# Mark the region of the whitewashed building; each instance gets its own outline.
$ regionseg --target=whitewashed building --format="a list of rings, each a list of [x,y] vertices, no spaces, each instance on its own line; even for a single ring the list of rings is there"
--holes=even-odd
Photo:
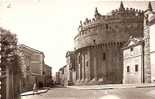
[[[123,71],[123,83],[133,84],[134,83],[143,83],[144,81],[144,71],[145,73],[144,66],[144,43],[142,39],[140,37],[139,39],[135,38],[130,38],[129,40],[123,49],[123,68],[124,66]]]

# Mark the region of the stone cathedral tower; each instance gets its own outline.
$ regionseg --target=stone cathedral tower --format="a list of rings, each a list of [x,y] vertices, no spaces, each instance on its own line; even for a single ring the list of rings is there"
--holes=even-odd
[[[116,83],[122,83],[123,71],[123,57],[121,48],[124,43],[127,42],[130,36],[131,35],[135,37],[143,37],[143,27],[144,13],[143,11],[132,8],[125,8],[123,4],[123,2],[121,2],[120,7],[117,9],[112,11],[110,15],[104,15],[100,14],[97,8],[95,10],[95,14],[93,19],[90,19],[86,18],[84,22],[80,22],[79,31],[78,35],[74,38],[75,46],[75,63],[76,81],[72,81],[76,84],[95,84]]]
[[[155,82],[155,61],[154,63],[155,55],[155,43],[154,45],[155,40],[154,42],[155,36],[155,13],[152,8],[151,2],[149,2],[147,10],[145,11],[144,26],[144,40],[145,44],[144,49],[144,71],[145,69],[144,75],[144,79],[146,83]]]

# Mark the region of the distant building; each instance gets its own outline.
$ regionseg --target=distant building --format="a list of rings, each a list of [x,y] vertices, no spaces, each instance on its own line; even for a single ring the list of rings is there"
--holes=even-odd
[[[70,65],[66,65],[62,67],[61,67],[57,73],[56,72],[56,76],[58,80],[56,80],[60,83],[59,84],[66,86],[74,84],[73,83],[73,79],[72,81],[73,77],[73,71],[71,69]],[[58,75],[59,75],[59,76],[58,77]]]
[[[33,88],[33,84],[36,83],[37,83],[38,86],[42,84],[43,86],[43,73],[44,61],[44,57],[45,57],[43,52],[37,50],[23,44],[22,44],[20,45],[19,46],[20,50],[22,53],[23,62],[24,64],[22,68],[22,71],[24,75],[23,74],[24,78],[22,84],[23,89],[26,90],[31,90]]]
[[[69,73],[69,68],[66,64],[65,66],[61,67],[58,72],[59,76],[58,82],[60,82],[58,83],[65,86],[68,85],[69,77],[70,76]],[[57,78],[57,75],[56,76]]]
[[[75,65],[75,59],[74,52],[72,51],[68,51],[66,54],[66,64],[67,62],[65,70],[66,72],[67,78],[65,82],[65,85],[72,85],[73,83],[76,79]]]
[[[59,69],[60,77],[60,84],[63,85],[64,85],[64,67],[62,67]]]
[[[144,71],[145,73],[144,66],[144,43],[142,39],[132,38],[130,38],[126,45],[123,49],[123,83],[133,84],[134,82],[134,84],[137,83],[143,83],[144,81]]]
[[[44,86],[49,87],[50,87],[50,86],[52,83],[52,67],[51,67],[46,64],[45,64],[43,68],[43,74],[44,80],[43,78]]]
[[[63,67],[64,71],[64,86],[67,86],[68,84],[71,79],[70,76],[71,76],[70,72],[71,73],[69,69],[69,65],[66,65]]]
[[[55,82],[56,84],[60,84],[61,83],[60,72],[56,72],[55,78]]]

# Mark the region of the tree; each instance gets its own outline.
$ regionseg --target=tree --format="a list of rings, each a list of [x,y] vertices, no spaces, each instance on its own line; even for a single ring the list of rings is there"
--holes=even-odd
[[[19,82],[21,75],[22,77],[21,66],[21,62],[20,57],[18,51],[17,40],[16,35],[11,33],[10,31],[0,28],[0,33],[1,31],[0,38],[1,36],[0,42],[1,48],[0,52],[1,56],[1,67],[3,71],[8,71],[9,76],[6,78],[8,78],[7,80],[11,81],[12,79],[12,81],[11,85],[8,85],[10,89],[9,88],[9,93],[7,93],[7,97],[11,97],[8,99],[20,99],[16,97],[20,96],[18,95],[20,94],[19,90],[20,84],[19,86],[20,82],[20,80]]]

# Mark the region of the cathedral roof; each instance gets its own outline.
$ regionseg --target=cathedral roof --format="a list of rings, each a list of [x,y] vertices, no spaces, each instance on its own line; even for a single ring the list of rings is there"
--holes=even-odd
[[[143,38],[138,38],[131,36],[130,36],[129,40],[124,44],[123,49],[124,49],[135,46],[141,44],[143,43],[141,42],[144,42]]]

